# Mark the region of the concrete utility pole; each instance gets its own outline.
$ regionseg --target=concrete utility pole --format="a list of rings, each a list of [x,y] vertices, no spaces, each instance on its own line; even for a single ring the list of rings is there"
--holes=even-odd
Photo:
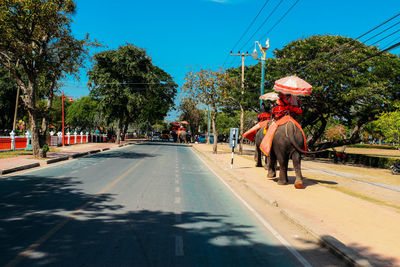
[[[251,54],[245,53],[240,53],[240,51],[236,54],[235,54],[231,52],[231,55],[240,56],[242,57],[242,70],[241,85],[242,91],[241,93],[243,96],[244,92],[244,64],[245,56],[251,56]],[[240,136],[244,135],[243,134],[244,113],[244,111],[242,105],[240,105],[241,110],[240,123]],[[242,138],[240,138],[239,141],[239,154],[241,155],[243,150],[242,145]]]
[[[230,54],[230,55],[241,56],[242,58],[242,69],[241,86],[243,91],[242,92],[243,95],[244,91],[244,64],[245,56],[251,56],[251,54],[245,53],[240,53],[240,51],[236,54],[232,53],[232,50]]]

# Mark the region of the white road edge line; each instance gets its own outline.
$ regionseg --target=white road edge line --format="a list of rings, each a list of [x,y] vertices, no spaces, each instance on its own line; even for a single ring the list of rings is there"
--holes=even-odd
[[[261,222],[263,226],[267,228],[296,258],[301,262],[303,266],[308,267],[312,267],[312,265],[296,250],[291,246],[289,242],[278,233],[269,222],[262,217],[253,207],[249,204],[238,194],[232,189],[232,187],[223,180],[209,165],[209,164],[202,159],[198,154],[198,153],[193,152],[208,168],[233,194],[237,199],[241,201],[246,208],[253,213],[256,218]]]

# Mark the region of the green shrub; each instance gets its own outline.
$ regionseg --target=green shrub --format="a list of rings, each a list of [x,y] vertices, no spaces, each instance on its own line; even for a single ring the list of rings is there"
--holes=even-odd
[[[47,143],[43,145],[42,149],[44,153],[47,153],[49,151],[49,147]]]

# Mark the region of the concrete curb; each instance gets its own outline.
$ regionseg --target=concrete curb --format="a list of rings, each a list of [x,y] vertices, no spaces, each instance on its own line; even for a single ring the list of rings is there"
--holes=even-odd
[[[344,260],[347,264],[353,266],[368,267],[373,266],[366,259],[361,256],[355,251],[344,244],[334,237],[328,234],[321,232],[317,233],[300,221],[302,220],[297,216],[293,214],[289,211],[279,207],[278,202],[274,199],[265,196],[265,194],[260,194],[258,189],[248,185],[245,181],[233,173],[229,173],[238,181],[243,182],[243,185],[255,194],[261,199],[262,199],[268,204],[279,209],[281,214],[289,220],[303,229],[313,236],[319,241],[320,245],[325,247],[329,249],[332,253]],[[200,154],[208,160],[212,162],[212,159],[203,152],[192,146],[195,151]],[[224,171],[220,166],[216,166],[222,171]]]
[[[20,166],[12,168],[0,170],[0,175],[7,174],[20,171],[37,167],[40,167],[41,165],[45,165],[54,163],[78,158],[93,154],[99,153],[101,152],[110,150],[112,148],[101,148],[103,149],[98,149],[84,152],[76,153],[71,155],[59,157],[51,159],[45,160],[44,162],[40,163],[39,162]],[[129,145],[136,144],[135,142],[131,142],[120,146],[125,146]]]
[[[77,153],[70,156],[70,159],[73,159],[86,156],[87,155],[89,155],[89,152],[80,152],[82,153]]]
[[[40,163],[31,163],[33,164],[29,164],[16,167],[13,168],[0,170],[0,175],[6,174],[23,170],[38,167],[40,167]]]
[[[70,156],[63,156],[61,157],[55,158],[47,160],[44,162],[47,164],[55,163],[60,161],[69,160]]]

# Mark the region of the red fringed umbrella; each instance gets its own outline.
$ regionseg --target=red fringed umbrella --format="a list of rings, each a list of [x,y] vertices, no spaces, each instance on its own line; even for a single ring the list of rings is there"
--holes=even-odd
[[[311,85],[302,79],[296,76],[289,76],[280,79],[276,81],[274,86],[274,90],[277,91],[281,92],[285,94],[300,95],[308,95],[311,93],[312,87]]]

